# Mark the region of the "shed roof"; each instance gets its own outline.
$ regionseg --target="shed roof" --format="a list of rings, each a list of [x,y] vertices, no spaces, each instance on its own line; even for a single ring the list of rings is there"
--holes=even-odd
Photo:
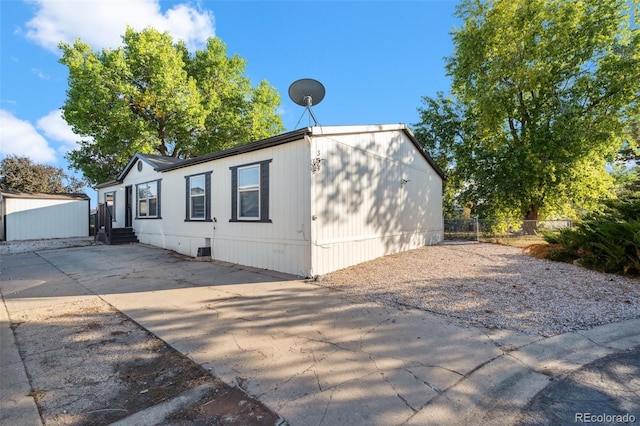
[[[0,196],[3,198],[30,199],[53,199],[76,200],[90,200],[90,197],[85,194],[81,193],[47,193],[29,192],[25,192],[2,190],[0,192]]]

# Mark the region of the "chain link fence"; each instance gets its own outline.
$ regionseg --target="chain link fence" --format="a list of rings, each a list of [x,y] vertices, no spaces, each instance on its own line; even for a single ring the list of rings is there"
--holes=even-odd
[[[545,230],[556,230],[573,227],[574,221],[569,219],[561,220],[530,220],[463,218],[455,219],[444,219],[444,236],[445,240],[458,240],[490,242],[521,246],[542,241],[542,232]]]

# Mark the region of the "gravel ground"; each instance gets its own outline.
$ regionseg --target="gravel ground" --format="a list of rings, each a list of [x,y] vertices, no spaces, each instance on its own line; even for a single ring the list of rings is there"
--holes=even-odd
[[[455,318],[476,325],[491,328],[510,329],[543,336],[551,336],[602,324],[640,317],[640,279],[600,273],[574,265],[537,259],[524,254],[521,248],[491,244],[477,243],[456,244],[443,243],[381,258],[328,274],[320,278],[319,284],[388,305],[415,308]]]
[[[45,250],[95,245],[100,243],[95,242],[94,237],[79,237],[75,238],[66,238],[54,239],[34,240],[16,241],[0,242],[0,255],[16,254],[32,252]]]

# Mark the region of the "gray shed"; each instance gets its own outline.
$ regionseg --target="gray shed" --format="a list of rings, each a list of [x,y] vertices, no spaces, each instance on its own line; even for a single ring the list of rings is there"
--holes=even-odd
[[[29,193],[10,191],[0,191],[0,240],[6,241],[60,238],[83,237],[89,236],[89,226],[90,198],[84,194],[65,194]]]

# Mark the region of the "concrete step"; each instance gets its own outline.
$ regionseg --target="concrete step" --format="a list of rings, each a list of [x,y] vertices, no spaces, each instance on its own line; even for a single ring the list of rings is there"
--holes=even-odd
[[[112,245],[123,244],[135,243],[139,242],[133,228],[112,228],[111,234],[109,243]]]

